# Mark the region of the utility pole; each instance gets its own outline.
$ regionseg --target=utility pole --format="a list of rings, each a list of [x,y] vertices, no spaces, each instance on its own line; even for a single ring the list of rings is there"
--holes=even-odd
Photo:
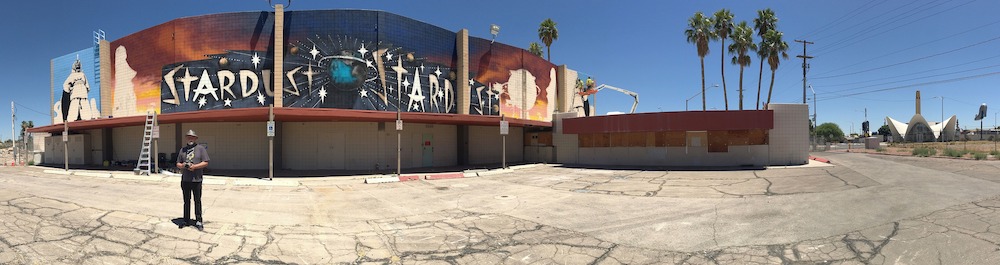
[[[14,101],[11,101],[11,113],[12,117],[11,124],[12,124],[11,128],[12,132],[11,136],[12,140],[12,146],[11,146],[13,154],[13,162],[14,164],[12,166],[17,164],[18,158],[18,150],[16,142],[15,125],[16,116],[15,113],[15,105]]]
[[[815,57],[811,56],[808,56],[806,50],[807,44],[814,44],[813,42],[809,42],[805,40],[795,40],[793,41],[803,43],[803,54],[795,57],[803,59],[802,67],[803,71],[803,84],[802,103],[807,105],[806,98],[806,73],[809,66],[806,59],[811,59]]]

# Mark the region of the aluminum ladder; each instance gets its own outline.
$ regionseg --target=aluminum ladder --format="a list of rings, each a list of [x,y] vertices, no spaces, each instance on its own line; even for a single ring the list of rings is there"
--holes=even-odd
[[[150,175],[152,171],[151,160],[151,150],[152,132],[154,124],[154,112],[147,112],[143,136],[142,146],[136,168],[133,170],[136,175],[143,174]]]

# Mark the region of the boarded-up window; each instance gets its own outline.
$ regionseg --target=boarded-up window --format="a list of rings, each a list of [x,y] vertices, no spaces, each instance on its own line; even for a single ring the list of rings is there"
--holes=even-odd
[[[631,132],[627,134],[627,145],[625,146],[632,147],[645,147],[647,142],[647,138],[651,136],[649,133],[643,132]]]
[[[553,136],[552,132],[539,132],[537,137],[538,144],[542,146],[553,146]]]
[[[578,134],[578,141],[580,148],[590,147],[609,147],[610,141],[610,137],[609,133],[598,133],[594,134]]]
[[[707,138],[707,134],[708,135],[706,131],[689,131],[685,133],[687,137],[686,141],[689,148],[694,148],[707,147],[708,143]]]
[[[708,131],[708,152],[728,152],[729,139],[728,135],[728,131]]]
[[[753,129],[748,131],[749,136],[748,139],[748,145],[764,145],[768,144],[768,131],[763,129]]]
[[[594,147],[594,142],[595,134],[579,134],[578,137],[578,141],[579,147],[583,148]]]
[[[729,145],[748,145],[749,141],[749,130],[729,130],[728,133],[729,141]]]
[[[655,147],[681,147],[685,146],[686,136],[686,132],[682,131],[669,131],[665,132],[659,132],[655,133]]]
[[[610,137],[610,147],[624,147],[628,146],[628,133],[609,133]]]
[[[610,145],[610,134],[608,133],[600,133],[595,135],[594,147],[609,147]]]

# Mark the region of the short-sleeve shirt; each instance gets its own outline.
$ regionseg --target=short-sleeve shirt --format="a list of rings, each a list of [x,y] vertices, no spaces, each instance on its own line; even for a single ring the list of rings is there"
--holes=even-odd
[[[189,163],[193,165],[206,161],[210,161],[210,159],[207,150],[201,145],[198,144],[194,145],[188,145],[183,147],[178,154],[177,163]],[[203,182],[203,169],[197,169],[193,171],[182,169],[182,182]]]

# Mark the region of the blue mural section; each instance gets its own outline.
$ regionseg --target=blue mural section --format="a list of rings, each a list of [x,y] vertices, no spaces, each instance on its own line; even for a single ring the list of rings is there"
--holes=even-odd
[[[97,76],[94,67],[99,60],[95,56],[95,48],[92,47],[52,59],[52,90],[55,102],[52,108],[55,114],[53,118],[53,124],[65,121],[88,120],[101,117],[100,109],[99,76]]]
[[[273,83],[273,62],[264,53],[253,51],[228,51],[227,53],[207,55],[208,59],[171,64],[163,67],[164,76],[161,86],[161,98],[165,104],[161,104],[161,112],[166,113],[214,109],[257,107],[266,107],[273,103],[274,91],[271,87]]]

